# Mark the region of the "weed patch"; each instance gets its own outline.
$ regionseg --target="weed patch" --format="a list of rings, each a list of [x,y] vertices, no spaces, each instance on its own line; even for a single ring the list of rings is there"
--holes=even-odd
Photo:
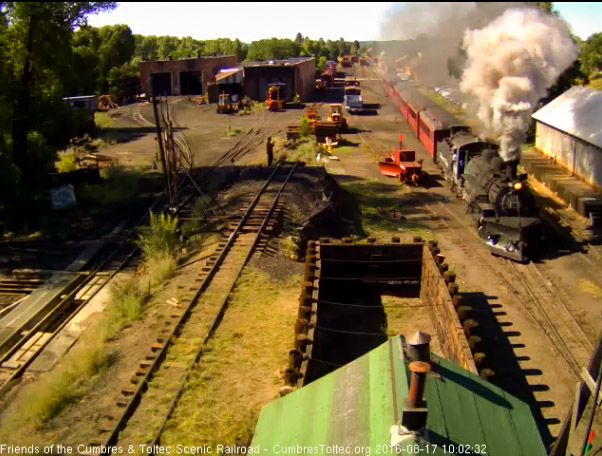
[[[224,133],[227,137],[231,137],[235,136],[239,134],[241,130],[239,129],[233,128],[230,126],[226,129],[225,129]]]

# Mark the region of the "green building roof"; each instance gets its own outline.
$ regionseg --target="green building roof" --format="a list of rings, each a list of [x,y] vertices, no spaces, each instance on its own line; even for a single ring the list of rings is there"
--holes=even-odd
[[[252,443],[253,450],[263,454],[346,454],[358,455],[399,454],[443,455],[460,454],[486,454],[492,456],[545,456],[546,452],[533,417],[527,404],[490,383],[452,363],[432,354],[432,370],[427,376],[425,395],[428,411],[426,426],[417,439],[391,449],[391,431],[397,431],[404,400],[408,395],[409,373],[401,345],[404,339],[397,336],[349,364],[299,389],[264,406],[261,412]]]

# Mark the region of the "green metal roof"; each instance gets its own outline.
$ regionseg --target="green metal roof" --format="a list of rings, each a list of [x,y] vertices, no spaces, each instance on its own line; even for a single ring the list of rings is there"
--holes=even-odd
[[[396,454],[389,446],[391,441],[390,430],[393,425],[400,422],[403,399],[408,395],[409,372],[401,350],[402,337],[397,336],[353,362],[310,384],[264,406],[261,412],[252,443],[253,450],[263,454],[348,454],[359,455]],[[427,425],[418,442],[407,443],[403,454],[486,454],[492,456],[545,456],[546,452],[533,417],[527,404],[490,383],[452,363],[433,354],[433,374],[428,374],[425,393],[428,410]]]

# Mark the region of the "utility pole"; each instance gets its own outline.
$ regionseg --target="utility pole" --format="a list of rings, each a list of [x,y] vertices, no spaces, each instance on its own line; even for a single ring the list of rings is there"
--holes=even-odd
[[[154,93],[152,89],[152,82],[149,76],[148,83],[148,87],[150,91],[150,97],[153,108],[155,122],[157,134],[157,138],[159,149],[159,153],[160,157],[167,190],[170,203],[171,205],[172,198],[167,166],[165,158],[165,148],[163,143],[163,139],[161,131],[161,126],[159,120],[157,105],[157,98]]]

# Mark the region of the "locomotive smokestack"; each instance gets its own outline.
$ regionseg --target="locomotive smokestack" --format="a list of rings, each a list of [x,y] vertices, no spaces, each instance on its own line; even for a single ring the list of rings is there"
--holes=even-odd
[[[506,175],[509,181],[510,180],[516,180],[517,178],[517,170],[518,162],[516,161],[508,161],[510,162],[506,162]]]

